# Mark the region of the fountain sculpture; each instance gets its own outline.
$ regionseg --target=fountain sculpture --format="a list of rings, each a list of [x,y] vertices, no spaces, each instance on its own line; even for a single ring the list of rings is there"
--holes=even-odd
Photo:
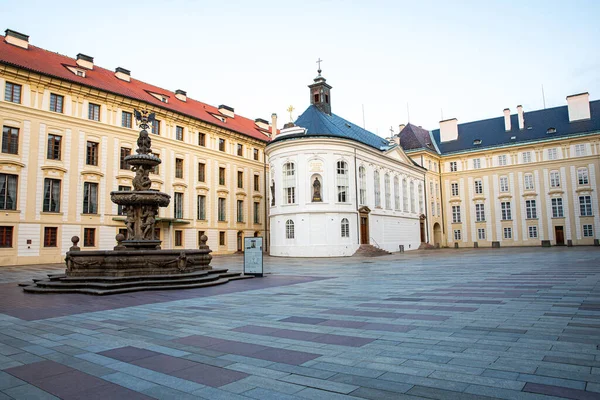
[[[190,288],[208,286],[225,283],[231,280],[251,277],[229,272],[225,269],[212,269],[210,262],[212,258],[205,234],[200,238],[201,244],[198,249],[168,250],[161,250],[161,241],[155,237],[155,227],[157,220],[159,207],[167,207],[170,202],[170,195],[150,188],[152,184],[149,174],[162,161],[151,152],[151,140],[147,130],[154,119],[154,115],[144,111],[135,111],[135,115],[141,129],[137,142],[138,148],[136,153],[124,158],[135,173],[132,191],[111,191],[111,200],[122,207],[126,215],[125,224],[128,235],[116,234],[117,246],[112,250],[83,251],[78,247],[79,237],[72,237],[73,245],[66,255],[66,270],[64,274],[56,275],[49,275],[47,279],[35,280],[30,284],[23,284],[24,291],[34,293],[56,293],[75,292],[101,295],[143,290]]]

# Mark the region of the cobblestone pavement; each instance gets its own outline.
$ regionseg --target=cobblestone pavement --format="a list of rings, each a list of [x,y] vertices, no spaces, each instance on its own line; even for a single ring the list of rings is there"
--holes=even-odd
[[[0,399],[20,399],[249,399],[506,399],[600,399],[600,249],[592,247],[557,248],[479,249],[420,251],[375,258],[300,259],[265,258],[266,277],[229,283],[219,287],[178,291],[148,292],[101,297],[78,295],[25,295],[15,283],[61,270],[64,266],[0,267]],[[213,266],[241,270],[242,256],[223,256],[214,258]]]

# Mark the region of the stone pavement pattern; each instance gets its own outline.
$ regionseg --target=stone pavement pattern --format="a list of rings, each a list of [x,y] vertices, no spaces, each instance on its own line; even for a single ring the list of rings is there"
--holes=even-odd
[[[541,248],[419,251],[374,258],[299,259],[265,258],[266,278],[230,283],[220,288],[135,293],[105,297],[78,295],[24,295],[14,283],[52,272],[63,266],[0,267],[0,399],[168,399],[480,399],[491,398],[514,399],[600,399],[600,252],[598,248]],[[213,266],[240,270],[240,256],[215,257]]]

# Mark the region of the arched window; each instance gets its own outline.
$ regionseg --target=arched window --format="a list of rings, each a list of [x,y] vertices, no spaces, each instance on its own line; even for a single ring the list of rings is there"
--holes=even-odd
[[[419,183],[418,187],[419,205],[419,212],[420,214],[424,214],[424,208],[423,191],[423,187],[421,183]]]
[[[375,203],[375,207],[381,207],[380,188],[380,178],[379,171],[375,170],[377,171],[374,171],[374,187]]]
[[[341,237],[344,238],[348,238],[350,237],[349,228],[349,222],[347,218],[343,218],[341,221]]]
[[[384,176],[384,180],[385,200],[385,208],[387,209],[391,209],[391,196],[390,181],[390,177],[388,173],[387,172]]]
[[[359,203],[361,205],[365,205],[366,203],[366,173],[365,169],[363,166],[359,167]]]
[[[349,190],[348,169],[346,161],[337,161],[337,201],[345,203],[349,201]]]
[[[398,176],[395,176],[394,179],[394,200],[395,210],[400,210],[400,195],[399,180]]]
[[[296,195],[295,191],[296,185],[295,166],[293,162],[288,162],[283,165],[282,172],[283,176],[284,204],[296,204]]]
[[[286,238],[289,239],[294,239],[295,236],[294,223],[292,220],[287,220],[286,223]]]
[[[411,212],[414,213],[415,213],[415,199],[414,186],[414,182],[411,181],[410,184],[410,196]]]
[[[403,202],[403,207],[402,207],[404,212],[408,212],[408,192],[407,181],[405,177],[402,182]]]

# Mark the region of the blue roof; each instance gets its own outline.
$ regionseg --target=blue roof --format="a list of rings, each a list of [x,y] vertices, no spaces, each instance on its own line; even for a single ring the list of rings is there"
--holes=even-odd
[[[524,112],[525,129],[519,130],[517,114],[511,115],[511,131],[505,131],[504,116],[490,119],[471,122],[458,125],[458,139],[446,142],[440,142],[440,129],[433,130],[432,134],[442,154],[452,153],[507,145],[545,140],[600,131],[600,100],[590,102],[591,119],[573,122],[569,122],[568,107],[563,106],[528,112]],[[481,144],[474,146],[474,140],[481,140]],[[548,133],[549,128],[554,128],[556,133]]]
[[[396,145],[390,145],[387,140],[352,123],[334,114],[330,115],[323,112],[314,105],[310,105],[298,118],[295,122],[295,125],[306,129],[306,133],[302,134],[291,134],[278,136],[271,143],[293,138],[308,137],[338,137],[353,140],[382,151],[388,150]]]

